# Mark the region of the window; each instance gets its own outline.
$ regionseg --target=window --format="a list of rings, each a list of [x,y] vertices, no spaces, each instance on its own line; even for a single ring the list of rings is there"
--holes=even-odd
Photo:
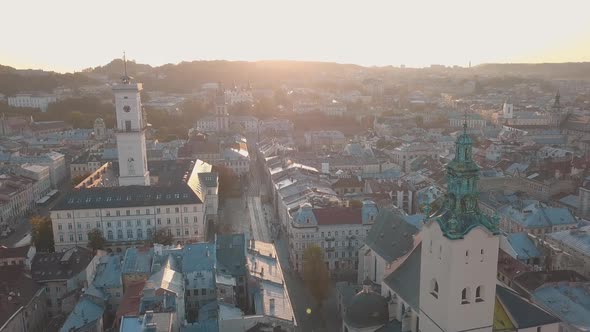
[[[127,229],[127,237],[128,239],[133,238],[133,233],[131,229]]]
[[[184,213],[188,212],[188,208],[187,207],[183,207],[183,212],[186,212]]]
[[[123,233],[121,229],[117,230],[117,239],[123,239]]]
[[[167,218],[167,224],[171,224],[171,219],[169,218]]]
[[[69,237],[70,242],[73,242],[74,241],[74,237],[73,234],[70,234]]]
[[[107,236],[108,240],[113,240],[113,233],[110,229],[108,232],[108,235]]]
[[[198,217],[196,216],[194,216],[194,223],[198,223]]]
[[[437,282],[436,279],[432,279],[431,282],[431,291],[430,293],[436,298],[438,298],[439,287]]]
[[[117,227],[121,227],[121,222],[119,219],[117,222]]]
[[[184,230],[185,235],[189,235],[189,230],[187,229]]]
[[[120,216],[120,212],[118,209],[116,212],[116,216]]]
[[[178,213],[179,213],[179,208],[177,207],[175,207],[175,212]]]
[[[148,219],[147,218],[146,223],[147,226],[151,226],[151,221],[152,220]]]
[[[150,209],[146,209],[146,212],[145,213],[149,215],[150,213]]]
[[[475,301],[476,302],[482,302],[484,301],[483,296],[483,286],[479,286],[476,288]]]
[[[77,228],[79,229],[83,228],[82,227],[81,223],[77,223]]]
[[[60,224],[58,224],[58,230],[62,231],[60,230],[62,230],[62,225]]]
[[[469,288],[465,288],[462,290],[461,299],[461,304],[469,304]]]
[[[132,223],[131,225],[131,220],[127,220],[126,222],[126,226],[129,227],[131,227]]]
[[[166,208],[166,213],[170,213],[170,208],[168,208],[170,207]]]
[[[68,230],[72,230],[73,228],[72,224],[70,223],[68,223]]]
[[[160,213],[161,211],[159,207],[156,209],[157,213]]]
[[[63,234],[60,234],[59,237],[60,242],[64,242],[64,238]]]
[[[176,235],[179,236],[181,235],[180,229],[177,228],[176,231]]]
[[[129,131],[127,132],[131,131],[131,121],[129,120],[125,120],[125,131]]]
[[[157,218],[157,224],[160,225],[161,225],[161,218]]]
[[[78,241],[82,241],[83,239],[83,238],[82,234],[78,234]]]
[[[143,233],[142,229],[137,229],[137,238],[139,239],[143,239]]]
[[[188,217],[184,217],[184,223],[187,224],[188,224]]]
[[[136,211],[136,215],[139,215],[140,214],[140,210],[138,208]]]
[[[139,218],[136,222],[136,226],[141,226],[141,224],[142,224],[140,219]]]
[[[179,224],[180,223],[180,219],[181,218],[177,217],[175,219],[176,224]]]

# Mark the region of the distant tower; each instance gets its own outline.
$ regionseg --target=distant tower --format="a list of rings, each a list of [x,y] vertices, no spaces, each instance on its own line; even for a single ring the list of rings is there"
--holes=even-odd
[[[106,133],[106,126],[104,120],[101,118],[97,118],[94,123],[94,136],[96,140],[105,140],[107,136]]]
[[[117,120],[116,129],[116,134],[119,165],[119,186],[138,185],[146,186],[150,185],[150,179],[147,164],[147,157],[145,135],[146,123],[143,115],[140,94],[142,87],[142,83],[131,83],[131,78],[127,74],[125,57],[124,56],[125,74],[122,78],[122,83],[113,86],[113,91],[115,96],[116,116]]]
[[[220,83],[215,100],[215,114],[217,126],[217,132],[226,132],[229,128],[229,115],[227,109],[227,103],[225,99],[225,92],[223,88]]]
[[[503,105],[503,118],[506,119],[512,119],[514,115],[513,114],[513,104],[511,103],[507,100]]]
[[[560,94],[559,89],[556,94],[553,106],[552,105],[551,120],[553,125],[560,125],[560,124],[562,120],[562,107],[560,101]]]
[[[560,103],[560,94],[559,90],[558,90],[555,97],[554,104],[552,108],[555,113],[561,113],[562,107]]]

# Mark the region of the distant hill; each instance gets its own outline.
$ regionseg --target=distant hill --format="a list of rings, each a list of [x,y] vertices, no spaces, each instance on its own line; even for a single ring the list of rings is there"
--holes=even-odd
[[[129,75],[144,83],[147,90],[156,90],[168,92],[191,92],[196,90],[205,82],[220,82],[227,87],[251,83],[258,88],[276,88],[279,84],[287,82],[296,82],[302,86],[323,88],[329,90],[345,87],[358,89],[361,79],[368,77],[394,78],[399,77],[410,79],[419,78],[429,80],[433,79],[430,74],[434,71],[441,72],[441,68],[403,69],[390,66],[384,67],[364,67],[359,65],[324,62],[294,61],[261,61],[253,62],[217,60],[213,61],[195,61],[155,66],[128,61],[127,68]],[[42,91],[49,92],[60,86],[75,88],[83,85],[99,83],[92,74],[104,75],[111,79],[119,79],[123,74],[123,60],[115,59],[107,64],[87,69],[80,73],[70,73],[62,74],[50,72],[40,76],[23,75],[23,72],[11,67],[0,65],[0,93],[9,95],[22,91]],[[588,79],[590,75],[590,62],[576,63],[510,64],[482,64],[469,69],[463,68],[453,69],[449,67],[442,71],[448,76],[456,75],[466,77],[473,75],[489,76],[498,78],[518,76],[542,79]],[[511,80],[504,85],[511,86]]]
[[[520,63],[508,64],[484,64],[473,67],[476,71],[483,74],[496,75],[532,76],[549,79],[590,79],[590,62],[580,62],[578,63],[551,63],[529,64]]]

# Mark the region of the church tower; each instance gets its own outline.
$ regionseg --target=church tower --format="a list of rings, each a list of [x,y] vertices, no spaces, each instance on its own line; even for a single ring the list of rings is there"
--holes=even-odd
[[[225,132],[229,130],[229,114],[227,108],[227,103],[225,99],[225,92],[220,82],[218,91],[215,100],[214,104],[215,108],[215,115],[217,127],[217,132]]]
[[[140,97],[140,92],[142,89],[142,83],[131,83],[131,78],[127,75],[125,58],[125,74],[122,79],[122,83],[113,86],[113,92],[115,96],[116,118],[116,135],[119,165],[119,186],[139,185],[150,186],[150,180],[147,162],[146,141],[145,137],[146,121],[143,114]]]
[[[552,124],[556,126],[559,126],[562,120],[562,107],[560,101],[560,94],[559,90],[558,90],[555,97],[553,107],[552,105],[551,120]]]
[[[503,105],[503,118],[506,119],[512,119],[514,115],[513,112],[513,104],[508,101],[504,101],[506,102]]]
[[[425,331],[457,332],[464,331],[479,332],[492,331],[495,297],[498,251],[499,242],[497,220],[488,217],[479,210],[477,184],[479,169],[472,157],[472,140],[466,131],[466,123],[463,132],[456,141],[455,157],[447,166],[447,194],[441,208],[426,218],[421,234],[422,238],[419,312],[420,330]]]

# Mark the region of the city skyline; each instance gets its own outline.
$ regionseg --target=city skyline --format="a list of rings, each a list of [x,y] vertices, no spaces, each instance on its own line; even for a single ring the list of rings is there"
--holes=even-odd
[[[33,1],[9,1],[3,5],[7,12],[20,13],[34,6],[37,10],[31,12],[28,21],[36,24],[24,24],[20,15],[8,15],[0,26],[5,31],[19,27],[16,33],[7,35],[0,49],[0,64],[23,68],[30,68],[69,72],[105,64],[127,51],[130,59],[155,66],[194,60],[290,60],[352,63],[367,66],[394,66],[423,67],[435,64],[469,66],[484,63],[502,63],[577,62],[590,61],[590,45],[584,42],[590,35],[590,23],[583,17],[588,5],[580,1],[568,1],[559,5],[529,1],[483,3],[473,8],[468,1],[439,2],[427,1],[394,4],[382,1],[366,6],[329,1],[318,4],[308,1],[300,1],[295,5],[278,2],[257,1],[245,3],[226,0],[217,2],[177,3],[164,7],[132,1],[89,7],[70,1],[55,3],[37,3]]]

